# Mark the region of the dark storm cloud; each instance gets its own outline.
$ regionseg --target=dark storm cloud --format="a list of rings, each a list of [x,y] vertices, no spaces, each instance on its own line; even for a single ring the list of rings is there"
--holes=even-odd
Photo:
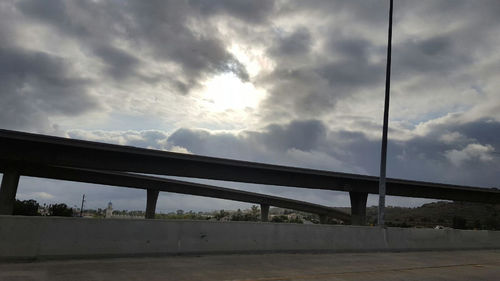
[[[383,81],[384,73],[384,62],[372,62],[369,56],[379,56],[385,52],[383,46],[377,46],[365,38],[359,37],[347,37],[335,38],[331,37],[324,50],[326,56],[338,57],[338,59],[320,66],[316,71],[330,83],[334,89],[339,89],[347,94],[351,91],[360,87],[370,86]]]
[[[243,65],[228,52],[216,29],[211,24],[208,16],[219,11],[228,13],[233,12],[235,17],[245,20],[265,17],[263,11],[269,12],[267,5],[248,4],[244,5],[230,4],[226,6],[213,5],[204,2],[162,1],[132,2],[107,2],[101,3],[52,1],[45,3],[37,1],[24,1],[19,3],[19,8],[27,15],[52,26],[64,34],[71,36],[77,40],[81,40],[82,48],[86,48],[105,61],[108,67],[107,71],[114,78],[122,78],[136,75],[137,57],[126,50],[113,46],[113,41],[118,39],[126,41],[139,50],[151,50],[154,57],[145,59],[159,60],[168,63],[175,62],[180,68],[185,78],[173,82],[176,89],[185,89],[184,95],[191,88],[199,85],[199,79],[205,79],[207,75],[219,72],[233,72],[244,81],[248,80],[248,75]],[[201,30],[193,30],[191,24],[193,20],[205,20]],[[180,73],[170,73],[166,76],[176,76]],[[201,18],[203,14],[207,14],[207,18]]]
[[[280,12],[287,14],[293,14],[300,10],[306,14],[313,13],[317,18],[315,19],[328,19],[343,16],[348,17],[353,19],[352,25],[355,20],[359,24],[370,26],[376,24],[387,23],[388,7],[388,1],[371,0],[361,1],[327,0],[322,0],[302,1],[298,1],[286,1],[281,8]]]
[[[71,13],[69,9],[70,4],[76,4],[75,8],[79,9],[81,14],[83,15],[91,11],[94,16],[88,20],[97,20],[100,15],[99,10],[93,10],[90,2],[81,1],[73,3],[69,3],[65,1],[57,0],[50,0],[42,2],[33,0],[15,2],[17,8],[25,15],[36,21],[49,24],[54,28],[66,34],[72,35],[77,38],[83,38],[87,39],[92,36],[93,33],[106,31],[110,29],[110,26],[102,26],[102,29],[97,31],[92,29],[92,25],[84,25],[80,23],[77,17],[72,17]],[[97,3],[93,5],[99,5],[103,9],[103,4]]]
[[[311,151],[318,147],[319,144],[324,141],[326,134],[326,129],[323,123],[317,120],[306,120],[302,121],[293,121],[289,124],[283,125],[272,124],[264,128],[264,133],[250,132],[248,133],[248,137],[252,139],[256,143],[263,143],[270,148],[277,151],[285,151],[289,149],[296,149],[304,151]]]
[[[95,131],[71,130],[66,132],[67,136],[74,139],[82,139],[94,141],[98,141],[115,144],[119,144],[139,147],[161,149],[168,149],[170,148],[166,140],[169,136],[164,132],[156,130],[134,131],[127,131],[123,132],[119,131],[105,131],[101,130]]]
[[[182,147],[193,153],[242,159],[257,161],[272,162],[276,155],[280,155],[289,150],[298,150],[308,152],[317,148],[326,138],[326,129],[320,121],[316,120],[306,120],[302,121],[295,121],[285,125],[272,124],[264,128],[262,132],[252,131],[246,131],[238,136],[228,133],[222,133],[214,134],[208,131],[202,130],[180,129],[175,132],[168,138],[168,142],[174,145]]]
[[[493,0],[474,1],[462,0],[428,0],[415,2],[411,0],[402,0],[395,3],[396,16],[401,18],[397,19],[402,21],[405,17],[414,16],[418,17],[422,21],[438,21],[444,24],[449,24],[453,21],[464,21],[472,25],[488,23],[498,22],[498,15],[500,12],[500,2]],[[477,29],[478,33],[486,30],[489,28]]]
[[[0,48],[0,82],[1,86],[0,99],[0,127],[7,128],[25,129],[32,127],[42,129],[49,125],[46,115],[60,115],[73,116],[97,109],[98,103],[88,94],[89,81],[71,76],[72,69],[68,61],[62,58],[42,52],[24,50],[17,48]]]
[[[442,122],[431,122],[427,124],[423,133],[404,140],[390,140],[388,147],[388,176],[401,178],[466,185],[490,187],[498,186],[498,171],[500,167],[500,157],[496,156],[494,152],[500,150],[500,139],[495,136],[500,128],[500,122],[489,119],[481,119],[466,122],[460,121],[461,115],[457,114]],[[372,146],[371,152],[376,152],[365,159],[371,162],[379,158],[380,141],[362,141],[361,146]],[[358,147],[350,147],[348,151],[360,151]],[[372,169],[373,174],[377,174],[377,169]],[[372,166],[378,168],[377,163]]]
[[[379,160],[380,154],[380,142],[376,140],[375,141],[369,138],[361,131],[354,131],[341,130],[329,132],[329,138],[325,141],[325,145],[322,150],[326,153],[337,159],[343,163],[348,167],[357,167],[365,174],[376,175],[378,171],[380,162]],[[346,168],[346,172],[356,172]]]
[[[309,53],[311,46],[312,42],[312,38],[309,32],[306,28],[303,27],[296,29],[293,33],[285,35],[277,39],[277,41],[274,46],[271,47],[268,52],[275,57],[300,56],[305,56]]]
[[[194,130],[183,128],[177,130],[169,137],[169,141],[176,145],[180,144],[184,147],[188,149],[195,154],[199,154],[203,151],[205,146],[204,141],[210,136],[210,132],[203,130]],[[218,140],[227,136],[231,136],[228,134],[226,135],[219,135]],[[204,146],[198,146],[202,144]]]
[[[315,118],[331,111],[339,100],[349,96],[361,89],[368,87],[372,88],[380,86],[384,77],[384,62],[374,61],[369,56],[379,56],[383,49],[364,38],[350,36],[346,37],[340,36],[327,39],[324,47],[319,51],[310,54],[309,50],[312,39],[307,31],[303,28],[284,38],[278,38],[275,46],[267,52],[277,63],[275,70],[269,76],[262,80],[264,84],[268,83],[270,94],[263,104],[269,120],[273,120],[278,115],[307,118]]]
[[[168,144],[182,147],[195,154],[260,162],[331,170],[347,172],[358,172],[363,171],[362,165],[357,167],[351,165],[355,162],[352,158],[344,163],[340,163],[337,158],[343,153],[338,153],[337,149],[343,150],[349,142],[354,144],[355,140],[340,142],[334,138],[332,134],[320,120],[296,120],[286,124],[272,124],[259,131],[246,130],[237,135],[229,133],[214,133],[206,130],[180,129],[168,137]],[[359,133],[359,142],[366,140],[363,134]],[[367,163],[362,158],[368,155],[359,155],[360,163]],[[360,153],[365,152],[360,149]]]
[[[470,138],[476,139],[482,143],[486,143],[494,145],[496,151],[500,151],[500,140],[499,136],[500,128],[500,122],[495,121],[487,118],[484,118],[474,122],[469,122],[464,124],[458,125],[453,129],[461,133]]]
[[[215,14],[225,16],[229,15],[248,22],[259,24],[265,24],[269,16],[272,15],[275,5],[274,1],[262,0],[241,0],[237,1],[229,0],[214,1],[206,0],[189,0],[190,4],[196,7],[198,7],[203,15],[213,15]]]
[[[393,68],[396,80],[408,75],[423,74],[433,74],[446,75],[473,63],[472,52],[454,47],[457,43],[451,38],[440,35],[428,39],[420,40],[411,40],[403,42],[394,46],[393,57],[394,64]]]
[[[398,42],[398,33],[405,33],[400,28],[408,17],[416,25],[420,23],[427,28],[404,40],[396,43],[393,48],[393,68],[396,75],[395,79],[400,79],[405,75],[419,75],[424,77],[428,75],[449,75],[453,73],[468,72],[476,65],[491,56],[495,51],[496,40],[499,35],[498,30],[500,26],[500,1],[454,1],[450,0],[430,1],[421,1],[417,2],[408,0],[397,3],[396,8],[397,19],[395,25],[395,37]]]
[[[137,66],[139,66],[140,62],[137,58],[126,52],[117,48],[110,46],[102,46],[95,49],[95,54],[101,58],[107,65],[107,71],[110,75],[116,79],[120,79],[125,78],[134,73]]]
[[[350,94],[352,91],[361,87],[372,85],[382,82],[384,77],[383,64],[374,64],[367,61],[361,61],[358,59],[346,59],[344,60],[325,65],[318,69],[317,72],[331,84],[333,90],[340,90],[345,95]]]
[[[308,68],[298,68],[289,70],[283,69],[277,69],[265,79],[270,80],[268,90],[271,94],[263,102],[261,110],[265,113],[265,117],[270,120],[275,120],[279,118],[293,119],[295,115],[310,117],[318,114],[322,114],[326,110],[334,105],[336,101],[335,95],[330,87],[324,85],[328,82],[317,73]]]
[[[211,132],[204,130],[196,130],[183,128],[176,131],[168,137],[168,141],[171,145],[183,147],[195,154],[215,156],[221,157],[220,152],[224,151],[224,155],[231,158],[250,159],[247,157],[252,157],[252,147],[246,147],[244,142],[242,142],[232,134],[228,133],[212,134]]]
[[[363,38],[354,38],[346,38],[342,40],[338,41],[333,38],[332,37],[325,48],[327,52],[332,52],[337,55],[351,59],[355,59],[360,57],[364,59],[368,58],[369,53],[374,47],[372,43],[368,40]]]

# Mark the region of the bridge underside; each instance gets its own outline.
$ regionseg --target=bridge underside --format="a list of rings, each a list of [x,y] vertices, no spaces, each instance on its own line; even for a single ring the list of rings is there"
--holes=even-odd
[[[54,137],[4,130],[0,130],[0,170],[5,171],[0,192],[0,212],[6,214],[10,212],[21,171],[36,173],[37,171],[28,171],[32,166],[47,167],[64,167],[91,171],[136,173],[186,177],[292,187],[343,191],[350,193],[353,222],[361,224],[365,221],[366,203],[367,194],[378,194],[378,177],[299,168],[217,158],[175,153],[155,150]],[[387,179],[386,195],[491,203],[496,204],[500,202],[500,190],[494,189],[394,179]],[[149,217],[156,201],[155,192],[149,192]],[[37,175],[50,178],[50,173]],[[260,206],[272,205],[265,202]],[[121,185],[112,182],[107,185]],[[324,214],[314,212],[324,218]],[[67,180],[78,180],[67,177]]]
[[[260,204],[261,206],[261,217],[262,221],[267,221],[269,209],[269,206],[273,206],[316,214],[322,217],[328,217],[337,219],[349,224],[351,221],[350,215],[341,211],[325,206],[297,200],[227,188],[157,177],[127,173],[102,171],[84,169],[61,167],[55,167],[35,165],[25,165],[22,168],[18,167],[13,174],[4,168],[4,177],[2,181],[2,190],[9,195],[7,200],[9,204],[5,204],[4,214],[12,214],[12,206],[15,196],[18,181],[11,179],[19,178],[19,174],[29,176],[88,183],[142,189],[147,189],[146,218],[150,219],[154,218],[157,199],[160,191],[200,196]]]

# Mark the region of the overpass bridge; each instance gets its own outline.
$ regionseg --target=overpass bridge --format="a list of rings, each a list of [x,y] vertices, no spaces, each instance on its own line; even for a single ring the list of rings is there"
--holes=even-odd
[[[103,181],[107,177],[106,184],[120,186],[125,179],[112,178],[110,173],[124,177],[139,177],[131,173],[136,173],[218,180],[313,189],[333,190],[349,192],[351,201],[351,219],[353,224],[365,224],[367,194],[378,194],[378,177],[259,163],[178,153],[57,137],[6,130],[0,130],[0,168],[4,174],[0,191],[0,214],[11,214],[20,175],[37,174],[38,177],[59,178],[76,181],[82,181],[83,173],[100,173],[99,178]],[[500,203],[500,190],[494,189],[395,179],[387,179],[387,195],[491,203]],[[151,210],[157,199],[157,189],[137,184],[149,190],[147,210]],[[69,173],[62,169],[73,169],[81,174]],[[192,191],[184,187],[187,194]],[[93,183],[97,183],[96,176]]]
[[[350,215],[333,208],[317,204],[280,197],[239,190],[215,186],[171,179],[120,172],[110,172],[76,168],[72,168],[45,166],[31,166],[25,165],[19,170],[22,175],[47,178],[59,180],[66,180],[86,183],[106,185],[143,189],[147,190],[147,200],[146,218],[150,219],[154,218],[157,195],[161,191],[200,196],[258,204],[261,206],[261,221],[268,221],[269,206],[272,206],[296,210],[319,215],[320,221],[324,221],[328,218],[335,218],[350,224]]]

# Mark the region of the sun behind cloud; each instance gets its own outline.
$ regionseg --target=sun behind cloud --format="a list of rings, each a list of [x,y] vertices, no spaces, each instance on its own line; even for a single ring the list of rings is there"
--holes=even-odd
[[[243,82],[234,73],[224,73],[215,76],[203,83],[203,89],[197,94],[199,105],[209,111],[214,113],[221,112],[228,110],[245,112],[249,108],[254,108],[258,107],[259,102],[264,98],[265,94],[264,90],[258,89],[250,82]]]

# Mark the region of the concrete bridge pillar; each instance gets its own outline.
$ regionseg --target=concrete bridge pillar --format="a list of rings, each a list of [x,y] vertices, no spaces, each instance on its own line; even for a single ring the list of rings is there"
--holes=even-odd
[[[349,192],[351,204],[351,224],[354,225],[365,225],[366,223],[366,205],[368,193],[362,192]]]
[[[0,215],[13,215],[14,206],[20,175],[18,171],[14,168],[8,168],[4,171],[3,175],[0,190]]]
[[[159,193],[159,190],[147,189],[147,202],[145,216],[146,219],[154,219],[155,217],[155,211],[158,197]]]
[[[262,204],[260,205],[261,207],[261,221],[264,222],[268,222],[269,210],[270,206],[266,204]]]

